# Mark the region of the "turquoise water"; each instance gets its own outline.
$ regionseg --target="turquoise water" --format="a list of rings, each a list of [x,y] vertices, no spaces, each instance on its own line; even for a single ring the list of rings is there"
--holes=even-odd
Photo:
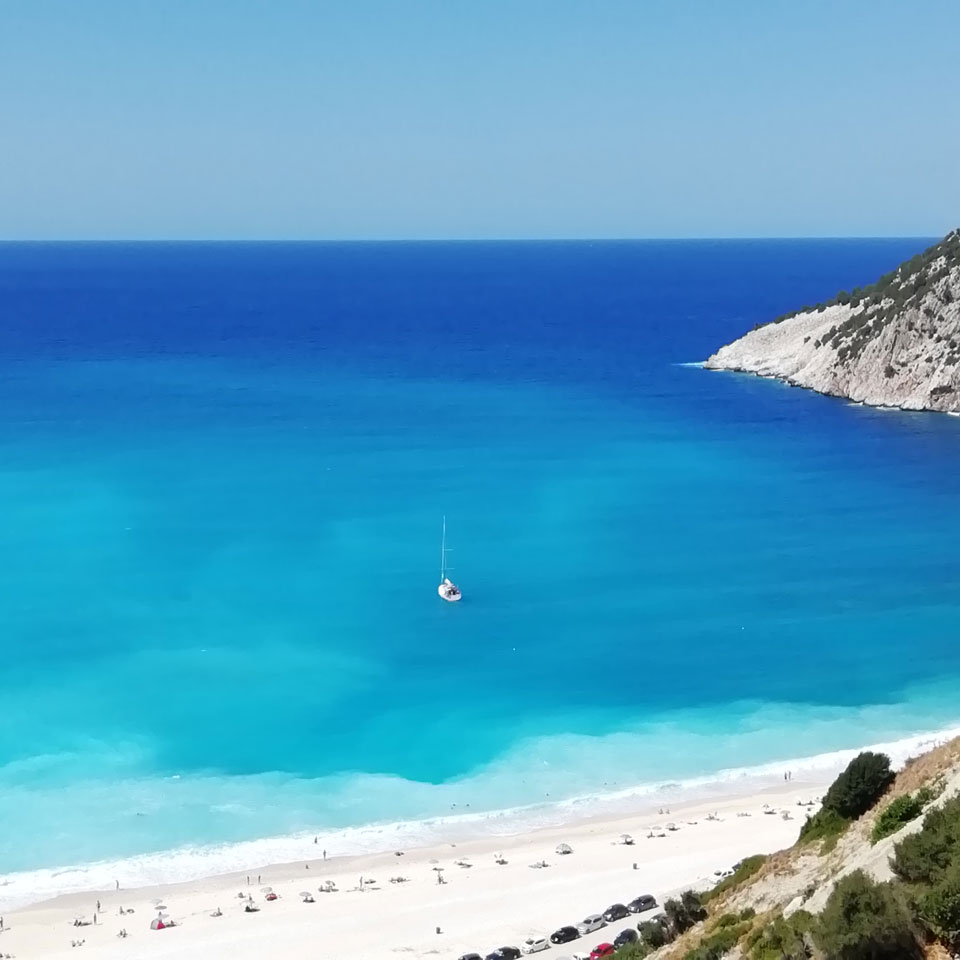
[[[0,538],[0,607],[4,683],[0,751],[0,874],[299,833],[333,835],[367,823],[403,821],[407,838],[427,838],[426,819],[528,806],[558,801],[807,756],[944,727],[956,720],[960,419],[870,410],[768,382],[688,366],[759,320],[874,277],[926,245],[926,240],[716,243],[24,246],[0,247],[0,300],[6,320],[0,351],[0,492],[6,508]],[[461,605],[437,599],[441,515],[445,513]]]

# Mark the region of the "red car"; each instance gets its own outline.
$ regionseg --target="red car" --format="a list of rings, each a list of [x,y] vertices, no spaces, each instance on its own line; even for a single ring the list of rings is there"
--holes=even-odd
[[[604,942],[595,947],[590,954],[591,960],[600,960],[603,958],[613,956],[615,950],[614,945],[608,942]]]

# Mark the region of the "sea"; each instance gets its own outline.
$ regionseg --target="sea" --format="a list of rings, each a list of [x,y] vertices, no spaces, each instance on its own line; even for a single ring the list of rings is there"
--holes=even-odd
[[[0,907],[10,907],[72,889],[173,880],[316,853],[314,837],[331,856],[509,831],[668,798],[676,801],[831,765],[862,744],[889,743],[905,754],[960,723],[960,509],[960,418],[862,407],[752,376],[704,371],[700,362],[756,323],[871,280],[930,244],[929,238],[813,240],[410,243],[0,244]],[[460,604],[437,597],[443,517]]]

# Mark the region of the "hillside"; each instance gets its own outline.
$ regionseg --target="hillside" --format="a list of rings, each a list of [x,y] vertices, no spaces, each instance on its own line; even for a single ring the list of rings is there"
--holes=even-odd
[[[866,287],[841,292],[831,301],[803,308],[759,327],[713,354],[704,364],[707,369],[743,371],[778,378],[795,385],[873,405],[898,407],[911,410],[960,411],[960,230],[954,230],[939,242]]]
[[[894,778],[885,755],[865,753],[856,758],[825,794],[820,810],[806,821],[794,846],[771,856],[747,857],[734,875],[711,890],[687,893],[665,904],[665,916],[656,924],[643,924],[640,942],[622,952],[622,960],[644,957],[666,960],[889,960],[950,958],[960,946],[960,737],[909,761]]]

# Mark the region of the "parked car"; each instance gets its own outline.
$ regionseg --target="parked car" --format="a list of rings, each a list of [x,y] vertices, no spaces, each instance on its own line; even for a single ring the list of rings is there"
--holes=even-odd
[[[484,960],[478,953],[473,952],[462,955],[458,960]]]
[[[522,954],[527,955],[545,950],[550,947],[550,943],[548,939],[544,937],[532,937],[526,939],[523,943],[520,948]]]
[[[639,938],[637,931],[636,931],[631,928],[626,928],[617,935],[613,942],[615,948],[618,948],[627,944],[637,942]]]
[[[485,960],[517,960],[521,955],[521,950],[513,946],[502,946],[486,956]]]
[[[551,935],[549,939],[552,943],[556,944],[568,942],[577,939],[580,935],[576,927],[568,925],[560,928]]]
[[[604,920],[609,923],[629,916],[629,910],[624,904],[616,903],[607,908],[602,915]]]
[[[607,924],[600,914],[588,915],[581,923],[577,924],[577,931],[582,935],[587,934],[601,928]]]
[[[612,956],[615,952],[614,945],[608,942],[603,942],[605,943],[598,944],[592,951],[590,955],[591,960],[600,960],[603,958]]]
[[[656,898],[651,895],[641,895],[627,904],[628,910],[632,913],[640,913],[655,908],[658,904]]]

